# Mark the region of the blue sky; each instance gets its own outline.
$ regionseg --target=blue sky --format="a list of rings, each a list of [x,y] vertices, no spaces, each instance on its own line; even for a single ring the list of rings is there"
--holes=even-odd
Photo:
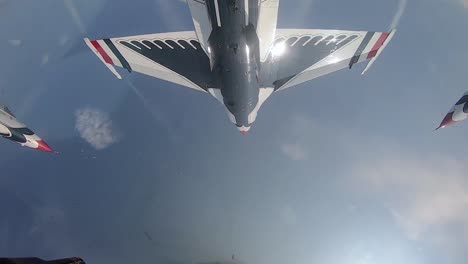
[[[80,256],[92,263],[191,263],[229,258],[233,254],[246,263],[336,263],[340,264],[401,263],[466,263],[468,243],[468,171],[465,140],[468,124],[433,132],[452,104],[467,90],[466,83],[468,8],[461,0],[398,1],[289,0],[281,2],[279,27],[387,31],[396,15],[399,31],[372,69],[363,77],[360,68],[336,73],[276,94],[261,109],[256,123],[248,137],[242,137],[229,121],[222,106],[209,96],[146,76],[122,73],[124,81],[117,80],[87,49],[81,39],[86,36],[96,38],[193,29],[188,8],[182,1],[66,0],[20,1],[0,0],[0,100],[8,104],[21,120],[59,151],[61,155],[44,155],[3,140],[0,144],[0,256],[34,255],[45,258]]]

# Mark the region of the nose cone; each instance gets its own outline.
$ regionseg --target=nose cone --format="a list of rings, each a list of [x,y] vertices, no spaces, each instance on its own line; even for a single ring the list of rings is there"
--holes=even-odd
[[[38,143],[38,147],[36,149],[43,152],[54,152],[52,148],[44,141],[42,140],[38,140],[37,143]]]
[[[238,128],[241,134],[243,135],[247,135],[251,127],[241,126],[240,128],[238,125]]]
[[[457,123],[453,119],[453,112],[450,113],[448,113],[443,120],[437,129],[437,130],[443,128],[447,128],[445,127],[451,126]]]
[[[441,123],[437,130],[443,128],[444,128],[455,125],[456,124],[461,121],[465,120],[467,118],[467,114],[463,112],[459,111],[454,111],[456,112],[452,112],[448,113]]]

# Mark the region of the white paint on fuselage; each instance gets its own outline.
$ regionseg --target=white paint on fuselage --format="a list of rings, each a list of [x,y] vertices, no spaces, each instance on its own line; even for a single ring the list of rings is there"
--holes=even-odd
[[[37,149],[39,146],[38,140],[39,141],[43,140],[36,135],[24,135],[27,141],[25,142],[27,143],[21,143],[21,145],[27,147],[35,149]]]
[[[229,110],[225,105],[224,103],[224,99],[220,89],[210,88],[208,89],[207,89],[209,93],[221,103],[225,108],[228,114],[229,119],[232,123],[237,124],[236,118],[235,117]]]
[[[6,137],[11,136],[11,132],[10,131],[7,127],[0,123],[0,134],[2,135],[6,135]]]
[[[241,126],[243,127],[238,127],[239,131],[242,132],[248,132],[251,128],[252,127]]]
[[[452,108],[451,112],[453,112],[453,116],[452,117],[453,121],[459,122],[464,120],[468,118],[468,114],[466,114],[463,110],[464,107],[466,103],[465,104],[457,105],[456,105]]]
[[[219,102],[224,104],[224,101],[223,96],[220,89],[214,88],[209,88],[207,89],[209,93],[219,101]]]
[[[259,9],[259,16],[257,26],[257,34],[259,38],[260,46],[260,58],[263,63],[266,60],[271,48],[275,38],[277,25],[279,6],[279,0],[266,0],[261,2]]]
[[[209,37],[212,31],[212,28],[207,8],[205,3],[200,2],[196,0],[187,0],[190,10],[196,34],[202,48],[207,52],[208,42]],[[189,41],[188,43],[192,45]]]
[[[246,26],[249,25],[249,0],[245,0],[244,9],[245,7],[245,24]]]
[[[223,26],[221,25],[221,21],[219,7],[218,0],[214,0],[215,8],[216,15],[217,21],[218,28],[219,27]]]
[[[249,124],[250,124],[254,123],[257,117],[258,113],[258,112],[261,107],[265,102],[271,95],[274,91],[274,88],[260,88],[259,91],[259,95],[257,104],[253,111],[249,114],[248,119]]]
[[[261,107],[272,94],[274,92],[274,88],[260,88],[259,91],[259,95],[257,105],[249,115],[248,118],[248,123],[250,124],[254,123],[257,117],[258,113],[258,112]],[[220,89],[210,88],[209,87],[208,92],[221,103],[225,106],[224,101],[224,99]],[[234,115],[230,112],[228,108],[226,106],[226,110],[229,116],[230,121],[235,124],[238,124]]]

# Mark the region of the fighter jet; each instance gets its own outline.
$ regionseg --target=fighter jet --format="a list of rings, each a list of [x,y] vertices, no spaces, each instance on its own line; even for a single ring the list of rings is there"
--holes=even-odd
[[[69,258],[52,260],[48,261],[37,258],[0,258],[0,264],[85,264],[85,262],[80,258]]]
[[[465,120],[468,116],[468,92],[466,92],[461,98],[454,106],[445,117],[438,128],[436,130],[450,126],[451,126],[461,121]]]
[[[49,145],[23,124],[18,121],[17,119],[7,106],[0,104],[0,136],[1,136],[10,140],[18,143],[24,146],[34,149],[45,152],[53,152],[52,148]]]
[[[351,68],[356,64],[365,61],[369,62],[363,73],[369,69],[395,34],[395,30],[388,32],[354,31],[315,29],[282,29],[277,27],[279,0],[187,0],[194,24],[194,31],[190,31],[141,35],[93,40],[85,39],[86,44],[117,78],[122,78],[114,66],[141,73],[210,94],[225,106],[229,117],[242,134],[247,134],[256,119],[259,109],[272,94],[344,68]]]

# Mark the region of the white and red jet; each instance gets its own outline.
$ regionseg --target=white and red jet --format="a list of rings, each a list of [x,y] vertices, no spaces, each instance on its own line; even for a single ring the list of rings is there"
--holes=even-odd
[[[457,103],[453,106],[449,112],[445,117],[438,128],[436,129],[445,128],[454,125],[459,122],[464,120],[467,119],[468,115],[468,92],[466,92]]]
[[[23,146],[45,152],[54,152],[50,146],[33,132],[24,125],[25,124],[20,123],[10,110],[5,105],[0,105],[0,136],[1,136],[10,140],[18,143]]]

